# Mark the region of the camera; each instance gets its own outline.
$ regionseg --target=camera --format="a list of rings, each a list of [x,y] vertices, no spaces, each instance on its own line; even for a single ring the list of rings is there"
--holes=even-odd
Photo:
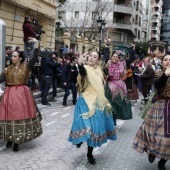
[[[39,41],[41,38],[41,34],[43,33],[44,35],[45,31],[41,28],[43,28],[39,23],[37,19],[32,19],[33,22],[32,23],[34,26],[34,30],[37,35],[36,39],[37,38]]]
[[[125,57],[125,53],[122,51],[117,51],[117,55],[120,57]]]
[[[53,54],[54,53],[48,50],[43,50],[45,51],[40,51],[39,54],[40,57],[44,58],[51,57]]]

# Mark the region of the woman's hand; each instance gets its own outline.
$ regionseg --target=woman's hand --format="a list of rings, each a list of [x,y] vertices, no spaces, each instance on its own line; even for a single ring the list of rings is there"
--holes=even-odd
[[[27,38],[30,40],[27,42],[34,43],[35,44],[35,48],[39,48],[40,44],[38,40],[35,38],[31,37]]]
[[[88,55],[87,53],[80,55],[78,59],[78,64],[81,65],[87,61]]]
[[[108,60],[108,61],[105,66],[107,68],[109,68],[107,67],[111,65],[111,60]]]

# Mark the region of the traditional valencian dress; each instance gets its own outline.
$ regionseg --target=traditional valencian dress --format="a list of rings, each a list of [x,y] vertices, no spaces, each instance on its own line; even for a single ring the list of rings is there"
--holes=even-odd
[[[155,86],[157,90],[158,94],[158,98],[157,100],[152,106],[149,110],[142,125],[141,126],[138,131],[133,142],[133,148],[139,152],[141,153],[146,152],[149,154],[154,154],[157,158],[161,158],[166,160],[170,160],[170,77],[167,77],[162,71],[158,78],[155,82]]]
[[[79,97],[76,104],[74,113],[74,117],[72,126],[70,134],[68,140],[74,144],[74,145],[87,141],[88,146],[95,147],[100,147],[102,144],[107,142],[107,139],[114,140],[117,138],[115,129],[112,117],[111,108],[110,104],[106,98],[104,93],[103,74],[99,66],[96,68],[86,65],[88,66],[79,66],[79,71],[80,73],[78,77],[78,83]]]
[[[11,141],[16,144],[25,143],[23,142],[29,141],[35,138],[36,138],[42,134],[41,119],[42,121],[41,115],[37,108],[32,94],[30,90],[26,85],[30,77],[30,72],[36,61],[38,57],[38,49],[35,49],[34,55],[28,64],[24,63],[21,63],[16,69],[13,64],[5,69],[3,73],[0,76],[0,82],[1,84],[4,80],[6,84],[6,87],[1,101],[0,102],[0,139],[3,139],[7,141]]]
[[[125,64],[122,60],[122,62],[119,62],[109,65],[108,70],[108,77],[107,81],[106,90],[105,89],[106,96],[110,103],[112,107],[112,110],[114,118],[119,119],[125,120],[132,119],[132,115],[131,104],[127,96],[127,90],[125,82],[122,79],[125,69]]]

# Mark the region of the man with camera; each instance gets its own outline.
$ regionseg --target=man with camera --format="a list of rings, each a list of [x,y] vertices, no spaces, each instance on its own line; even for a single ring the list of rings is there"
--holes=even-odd
[[[55,56],[56,55],[52,55],[54,54],[47,50],[40,53],[41,58],[42,56],[41,63],[41,86],[42,98],[42,102],[40,102],[44,105],[52,105],[48,102],[47,98],[48,92],[52,84],[52,81],[53,71],[56,66],[55,62],[53,60]]]
[[[29,47],[30,49],[29,53],[32,58],[34,51],[34,43],[28,41],[30,40],[27,38],[32,37],[36,37],[36,33],[34,32],[32,27],[30,23],[30,17],[28,16],[26,16],[22,27],[23,28],[24,38],[23,37],[24,43],[24,55],[27,60],[28,50]]]

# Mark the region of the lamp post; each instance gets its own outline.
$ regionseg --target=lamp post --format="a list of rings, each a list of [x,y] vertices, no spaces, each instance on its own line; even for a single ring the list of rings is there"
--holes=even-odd
[[[106,24],[104,20],[103,21],[101,16],[99,16],[97,20],[97,24],[99,31],[100,36],[98,37],[100,37],[99,42],[99,52],[101,52],[102,36],[102,30],[106,29],[105,28],[105,24]]]

